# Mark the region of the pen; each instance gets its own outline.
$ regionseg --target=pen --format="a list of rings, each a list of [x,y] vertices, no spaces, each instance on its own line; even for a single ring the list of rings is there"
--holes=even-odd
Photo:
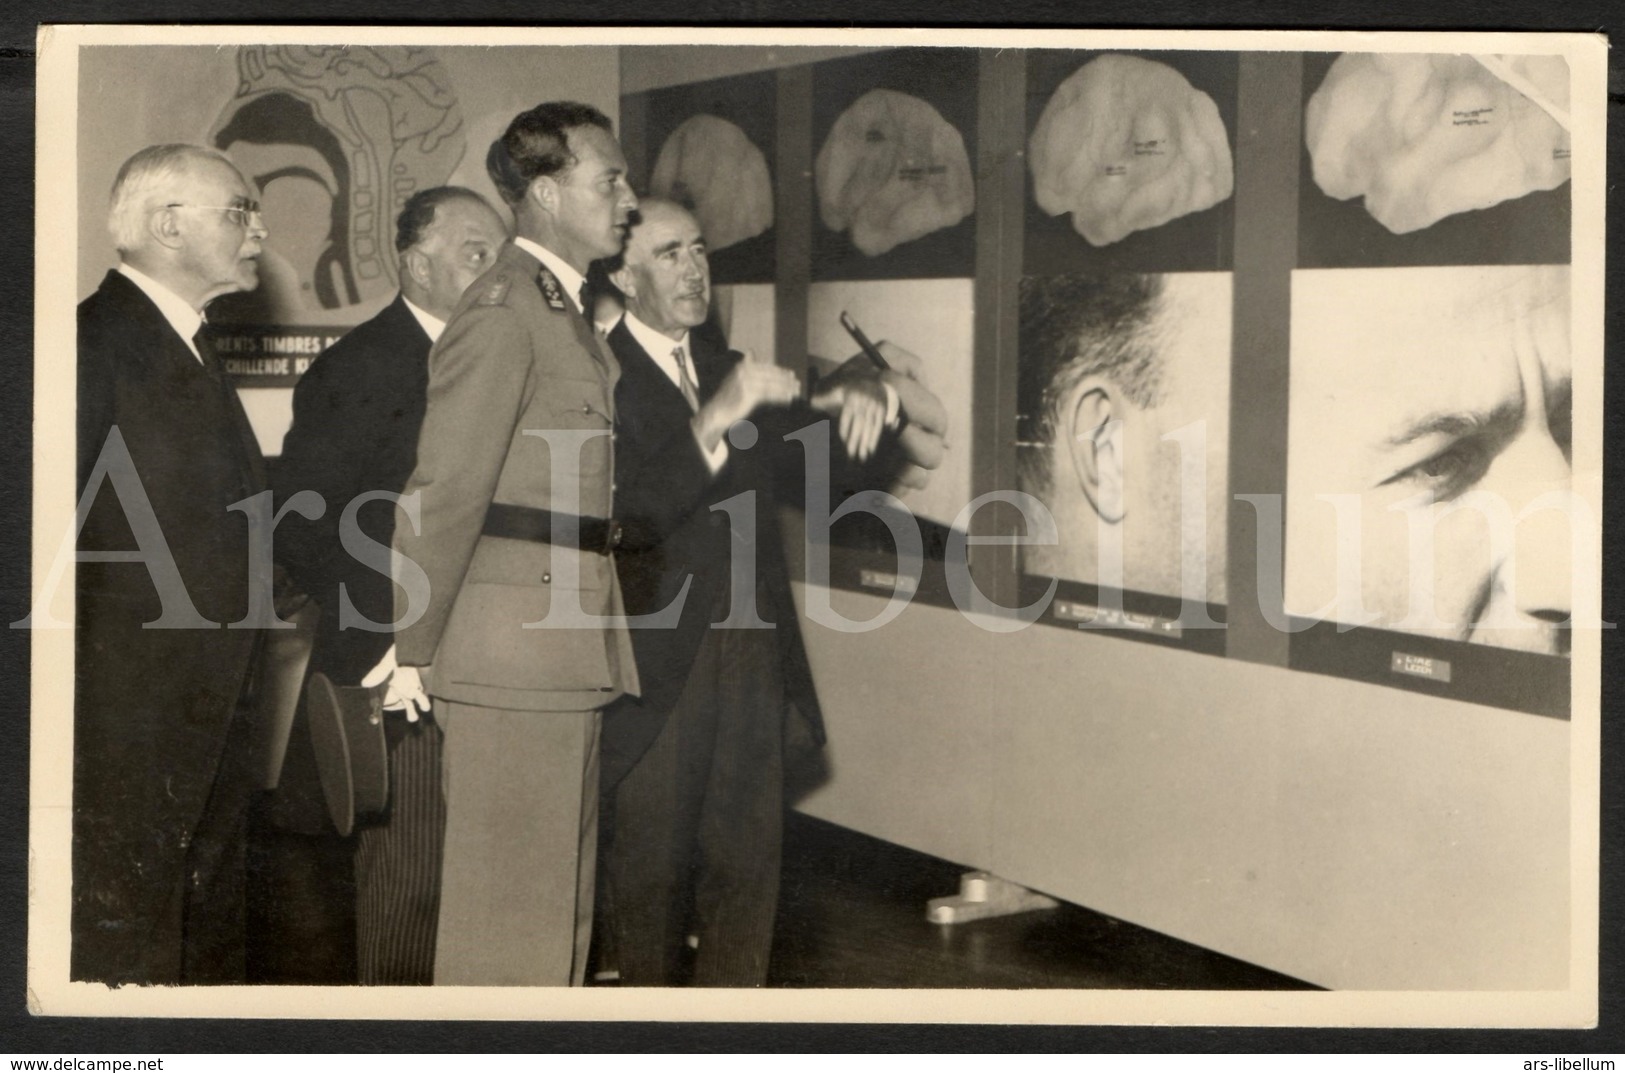
[[[849,313],[844,310],[839,315],[840,323],[858,344],[868,358],[882,371],[889,371],[890,366],[878,349],[858,326]]]
[[[856,342],[874,365],[882,372],[890,371],[891,367],[884,357],[857,324],[847,311],[843,310],[839,317],[840,323]],[[909,416],[899,400],[894,426],[899,431],[909,423]],[[888,395],[894,390],[888,387]]]

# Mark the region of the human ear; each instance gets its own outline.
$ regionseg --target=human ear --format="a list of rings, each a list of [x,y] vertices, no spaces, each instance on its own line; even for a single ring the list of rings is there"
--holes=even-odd
[[[150,213],[147,222],[147,230],[156,242],[170,249],[178,249],[184,241],[179,224],[179,217],[172,207],[165,206]]]
[[[418,249],[409,249],[405,255],[405,262],[408,273],[413,281],[423,288],[427,289],[431,286],[432,275],[428,256]]]
[[[557,183],[552,177],[544,176],[538,178],[531,183],[527,190],[526,196],[537,206],[550,214],[557,213],[559,192]]]
[[[1124,516],[1124,485],[1122,408],[1114,390],[1108,385],[1084,383],[1076,392],[1066,420],[1066,443],[1081,490],[1099,517],[1111,525],[1121,522]]]
[[[609,274],[609,279],[622,293],[628,300],[637,296],[637,290],[635,280],[632,272],[624,265]]]

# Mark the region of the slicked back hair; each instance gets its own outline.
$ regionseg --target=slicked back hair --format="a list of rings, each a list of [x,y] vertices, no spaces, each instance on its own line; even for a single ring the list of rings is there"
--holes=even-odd
[[[1104,274],[1072,274],[1059,276],[1022,278],[1019,285],[1018,440],[1026,446],[1019,452],[1021,474],[1028,487],[1047,488],[1051,479],[1049,450],[1063,424],[1060,408],[1072,388],[1088,377],[1099,376],[1113,383],[1134,406],[1147,410],[1161,404],[1168,388],[1161,355],[1164,342],[1158,319],[1163,307],[1164,277],[1159,275]]]
[[[515,117],[502,136],[492,143],[487,155],[487,171],[500,194],[509,205],[516,205],[522,201],[531,183],[539,177],[558,176],[578,161],[568,145],[568,131],[573,128],[596,127],[612,133],[612,124],[606,115],[590,105],[568,101],[543,103]]]
[[[235,168],[230,159],[218,151],[194,144],[170,143],[150,146],[137,152],[120,167],[111,189],[108,228],[115,246],[122,254],[142,245],[146,232],[147,217],[161,205],[156,201],[178,180],[187,175],[192,166],[201,161],[217,161]]]
[[[486,199],[475,191],[464,187],[448,185],[421,190],[413,194],[405,204],[396,221],[395,244],[397,252],[403,253],[415,246],[422,240],[424,233],[433,223],[440,205],[451,201],[463,199],[491,208]]]

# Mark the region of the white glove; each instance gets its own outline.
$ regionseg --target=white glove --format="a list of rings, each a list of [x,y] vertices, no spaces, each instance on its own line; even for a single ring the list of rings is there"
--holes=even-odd
[[[382,708],[389,711],[404,710],[408,722],[416,722],[424,714],[430,712],[431,702],[423,688],[418,668],[398,665],[394,646],[391,646],[376,666],[362,679],[361,686],[371,688],[388,681]]]

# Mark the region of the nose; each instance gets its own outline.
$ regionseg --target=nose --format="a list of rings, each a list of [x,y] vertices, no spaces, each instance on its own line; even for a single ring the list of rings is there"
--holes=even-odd
[[[621,188],[621,198],[619,204],[628,211],[635,211],[639,204],[639,199],[627,181],[623,178],[618,181]]]
[[[247,213],[247,231],[249,235],[261,239],[268,237],[268,229],[261,211],[255,210]]]
[[[1568,623],[1572,610],[1574,519],[1569,499],[1570,468],[1558,445],[1542,426],[1529,431],[1505,451],[1496,468],[1502,470],[1489,489],[1504,496],[1515,525],[1504,561],[1497,566],[1498,583],[1521,618],[1549,626]]]

